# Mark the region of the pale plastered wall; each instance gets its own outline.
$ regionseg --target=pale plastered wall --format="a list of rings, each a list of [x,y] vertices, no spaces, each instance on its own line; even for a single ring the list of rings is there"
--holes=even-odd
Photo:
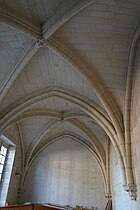
[[[123,179],[120,166],[118,161],[117,156],[111,143],[110,154],[110,164],[111,182],[112,199],[113,201],[113,210],[139,210],[138,205],[138,201],[135,201],[131,200],[127,192],[125,190],[124,192],[123,183]]]
[[[23,203],[28,201],[33,202],[46,202],[60,204],[68,204],[72,206],[81,205],[89,207],[93,206],[96,207],[96,210],[101,210],[105,209],[106,201],[104,197],[104,189],[102,177],[100,171],[94,158],[88,150],[83,146],[74,140],[67,138],[55,142],[42,151],[38,157],[33,164],[27,176],[24,188]]]

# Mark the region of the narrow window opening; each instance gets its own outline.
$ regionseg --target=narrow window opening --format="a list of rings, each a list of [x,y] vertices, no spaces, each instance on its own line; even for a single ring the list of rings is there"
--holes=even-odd
[[[1,135],[0,138],[0,206],[4,206],[5,205],[8,192],[9,185],[10,181],[11,174],[14,160],[15,152],[15,146],[8,138],[3,135]]]
[[[7,146],[4,145],[4,143],[1,143],[0,150],[0,180],[2,183],[3,172],[4,170],[3,171],[5,164],[5,163],[7,152]]]

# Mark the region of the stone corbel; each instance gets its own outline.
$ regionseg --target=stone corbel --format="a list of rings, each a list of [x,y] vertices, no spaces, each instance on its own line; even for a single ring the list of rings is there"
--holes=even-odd
[[[135,184],[129,184],[127,185],[123,185],[124,189],[124,190],[128,192],[131,199],[132,200],[136,200],[137,198],[137,188]]]
[[[112,199],[112,197],[111,193],[106,193],[105,196],[105,198],[109,199],[108,200]]]
[[[36,44],[37,48],[39,48],[46,47],[47,43],[47,40],[43,38],[40,38],[36,40]]]

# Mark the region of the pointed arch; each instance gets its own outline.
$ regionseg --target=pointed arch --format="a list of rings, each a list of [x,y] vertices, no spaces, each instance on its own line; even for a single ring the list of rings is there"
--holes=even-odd
[[[125,161],[123,158],[123,149],[120,145],[117,136],[116,132],[112,124],[104,112],[103,112],[101,107],[100,107],[95,103],[87,98],[82,96],[79,94],[75,92],[70,91],[66,89],[55,87],[56,88],[51,88],[39,93],[38,95],[28,97],[28,101],[27,99],[25,99],[17,106],[7,114],[5,115],[1,121],[1,131],[6,128],[7,125],[13,120],[28,109],[35,103],[49,97],[57,96],[58,97],[69,101],[77,105],[86,113],[90,116],[103,128],[110,138],[117,153],[121,166],[123,176],[124,180],[124,184],[126,182],[125,165]]]

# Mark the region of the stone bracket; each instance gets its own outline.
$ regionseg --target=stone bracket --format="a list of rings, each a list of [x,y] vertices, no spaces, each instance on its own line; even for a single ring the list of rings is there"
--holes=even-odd
[[[128,192],[129,196],[130,196],[131,200],[136,200],[137,198],[137,188],[135,184],[129,184],[127,185],[123,185],[125,191]]]

